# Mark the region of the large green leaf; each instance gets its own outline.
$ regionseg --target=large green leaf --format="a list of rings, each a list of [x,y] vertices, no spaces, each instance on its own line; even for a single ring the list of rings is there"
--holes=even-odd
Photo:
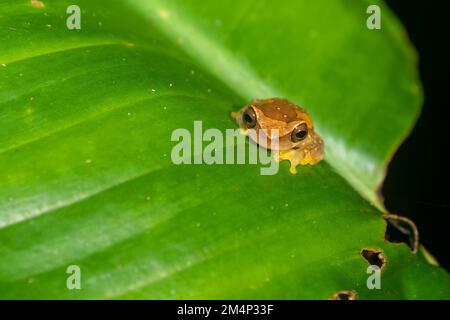
[[[384,242],[385,224],[382,207],[375,192],[383,177],[387,160],[409,130],[417,116],[422,98],[416,70],[416,59],[401,26],[382,3],[382,30],[371,31],[365,28],[367,1],[263,1],[259,0],[199,1],[77,1],[82,10],[82,30],[66,29],[66,9],[72,1],[43,1],[44,7],[25,0],[3,0],[0,9],[0,298],[328,298],[339,290],[355,290],[360,298],[450,298],[449,277],[445,271],[428,263],[422,253],[412,254],[406,245]],[[318,165],[300,168],[298,175],[291,175],[285,162],[276,176],[262,176],[256,165],[174,165],[171,160],[171,134],[176,127],[192,130],[194,120],[203,120],[203,128],[236,128],[229,114],[253,98],[284,96],[309,110],[326,145],[326,160]],[[362,248],[379,248],[388,260],[383,270],[381,290],[367,290],[366,283],[368,262],[359,254]],[[66,289],[67,266],[76,265],[81,267],[82,290]]]

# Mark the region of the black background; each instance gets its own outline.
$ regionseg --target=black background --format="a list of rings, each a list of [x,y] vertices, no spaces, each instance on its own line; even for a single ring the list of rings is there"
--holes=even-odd
[[[450,270],[450,259],[449,254],[450,232],[449,227],[450,223],[450,180],[449,133],[450,121],[448,109],[450,96],[449,65],[450,53],[448,49],[449,36],[446,25],[450,23],[450,13],[448,1],[430,1],[392,0],[386,2],[405,25],[411,40],[419,53],[421,78],[424,89],[425,100],[421,116],[411,134],[404,142],[394,156],[389,166],[387,176],[382,191],[387,209],[391,212],[409,217],[415,222],[419,230],[420,241],[437,259],[443,268]]]

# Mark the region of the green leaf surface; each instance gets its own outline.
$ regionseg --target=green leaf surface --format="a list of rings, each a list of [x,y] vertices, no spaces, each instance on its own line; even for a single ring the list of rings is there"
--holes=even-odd
[[[368,2],[355,0],[315,1],[286,0],[172,1],[80,1],[82,30],[68,30],[66,24],[68,1],[43,1],[44,8],[24,0],[3,0],[0,9],[0,298],[173,298],[214,298],[327,299],[338,290],[355,290],[361,299],[391,299],[450,298],[450,281],[447,272],[428,263],[422,253],[412,254],[406,245],[384,242],[385,223],[377,193],[389,158],[411,128],[419,112],[422,96],[416,68],[416,57],[399,22],[382,3],[382,30],[366,29]],[[179,127],[193,131],[193,121],[203,120],[203,128],[236,128],[229,115],[252,99],[277,96],[287,98],[309,110],[326,145],[326,160],[315,166],[300,167],[298,175],[291,175],[284,161],[277,175],[261,176],[260,165],[173,165],[171,133]],[[379,248],[388,261],[382,271],[382,290],[368,290],[366,284],[368,262],[359,254],[362,248]],[[81,269],[81,290],[67,290],[67,266],[78,265]]]

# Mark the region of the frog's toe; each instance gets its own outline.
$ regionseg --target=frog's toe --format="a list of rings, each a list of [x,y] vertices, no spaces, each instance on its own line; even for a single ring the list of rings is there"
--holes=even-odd
[[[289,171],[293,174],[297,174],[297,172],[296,165],[291,164]]]

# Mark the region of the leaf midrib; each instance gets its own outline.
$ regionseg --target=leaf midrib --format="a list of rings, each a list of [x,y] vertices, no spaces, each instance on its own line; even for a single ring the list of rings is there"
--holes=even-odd
[[[234,92],[245,100],[250,100],[256,98],[287,97],[282,90],[262,80],[256,72],[233,54],[224,46],[217,43],[196,27],[194,23],[188,23],[188,18],[182,17],[176,12],[170,12],[174,15],[165,19],[156,14],[156,8],[166,8],[165,4],[159,0],[144,2],[137,0],[129,0],[130,4],[134,7],[136,13],[146,19],[150,19],[155,27],[176,46],[204,68],[213,77],[224,83]],[[326,153],[325,161],[342,177],[348,182],[350,186],[372,205],[381,211],[385,211],[384,206],[378,195],[369,183],[354,174],[351,168],[341,161],[336,165],[333,151],[331,155]],[[335,149],[339,148],[326,141],[325,144],[326,148]],[[184,38],[184,44],[179,46],[178,37]]]

